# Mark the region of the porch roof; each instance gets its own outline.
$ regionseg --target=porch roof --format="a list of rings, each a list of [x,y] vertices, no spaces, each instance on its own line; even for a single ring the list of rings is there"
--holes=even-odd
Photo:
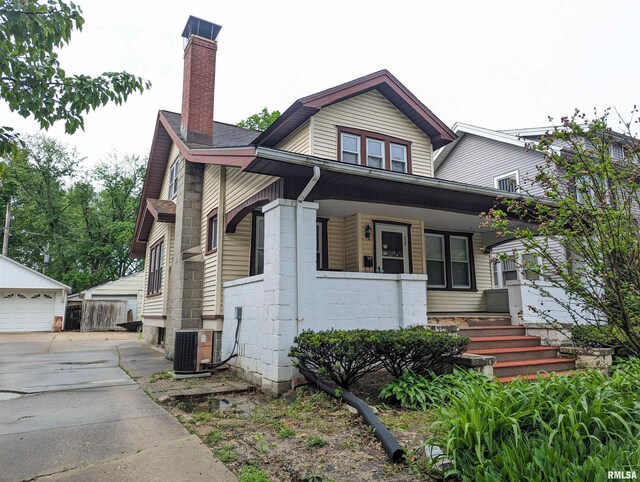
[[[284,178],[288,185],[296,184],[295,192],[300,192],[311,177],[314,166],[318,166],[322,173],[320,179],[309,195],[308,200],[334,199],[369,202],[436,209],[446,211],[477,215],[494,207],[498,197],[511,198],[527,198],[523,194],[507,192],[495,189],[451,181],[352,165],[336,161],[293,153],[259,146],[256,150],[256,158],[246,166],[245,171]]]

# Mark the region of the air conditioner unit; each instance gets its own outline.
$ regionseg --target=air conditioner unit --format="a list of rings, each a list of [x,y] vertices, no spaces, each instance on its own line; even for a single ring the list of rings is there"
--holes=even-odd
[[[206,364],[212,363],[213,351],[213,330],[180,330],[176,332],[174,356],[174,364],[173,368],[175,373],[195,373],[207,371]]]

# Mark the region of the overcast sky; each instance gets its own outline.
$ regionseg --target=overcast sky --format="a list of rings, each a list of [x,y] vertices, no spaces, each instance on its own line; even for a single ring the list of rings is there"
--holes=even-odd
[[[125,70],[153,81],[152,91],[132,97],[125,106],[108,106],[86,116],[86,130],[64,140],[76,148],[93,164],[111,150],[148,156],[158,109],[180,111],[182,86],[182,30],[190,13],[223,26],[218,41],[214,119],[232,124],[266,107],[283,111],[298,98],[386,67],[450,127],[457,121],[498,129],[545,126],[548,118],[569,114],[577,107],[588,111],[613,106],[626,115],[639,99],[640,71],[637,50],[640,2],[616,0],[442,1],[280,1],[184,1],[76,0],[83,10],[86,22],[82,32],[74,34],[70,45],[61,51],[61,63],[68,73],[98,74],[104,71]],[[22,119],[0,103],[0,123],[13,125],[20,132],[36,132],[37,124]],[[53,136],[64,137],[61,125],[49,131]]]

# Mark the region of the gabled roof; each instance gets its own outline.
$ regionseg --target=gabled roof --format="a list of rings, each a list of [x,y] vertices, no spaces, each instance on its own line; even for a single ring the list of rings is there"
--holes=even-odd
[[[531,143],[521,139],[516,135],[502,131],[498,131],[459,122],[453,125],[453,132],[457,135],[457,139],[440,149],[434,156],[434,167],[436,171],[439,168],[460,141],[466,134],[470,134],[500,142],[518,147],[524,148]]]
[[[0,288],[21,289],[64,289],[71,292],[70,287],[30,268],[6,256],[0,255]]]
[[[255,146],[274,147],[288,136],[322,108],[372,90],[376,89],[430,138],[435,150],[456,139],[455,134],[431,111],[387,70],[382,70],[306,97],[300,99],[295,102],[265,131],[258,136],[253,143]]]
[[[145,274],[143,270],[139,272],[133,273],[111,281],[98,285],[92,287],[73,295],[75,297],[83,298],[85,294],[99,291],[105,288],[112,289],[110,290],[116,289],[117,294],[127,295],[133,295],[137,294],[137,291],[142,290],[144,286],[144,280]],[[116,294],[115,292],[108,294]]]

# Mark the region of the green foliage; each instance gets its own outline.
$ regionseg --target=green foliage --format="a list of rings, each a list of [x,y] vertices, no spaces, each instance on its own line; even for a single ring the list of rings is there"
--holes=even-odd
[[[630,130],[637,122],[622,123],[623,135],[613,132],[608,125],[608,113],[590,120],[577,111],[571,118],[562,118],[562,124],[546,135],[531,148],[543,154],[544,160],[535,177],[535,184],[544,191],[545,202],[523,195],[516,199],[500,198],[487,216],[487,223],[500,235],[508,235],[520,240],[526,252],[542,259],[544,283],[533,283],[543,296],[552,300],[571,316],[575,324],[582,323],[598,325],[604,322],[626,334],[626,349],[640,356],[640,238],[637,234],[638,210],[640,203],[640,166],[637,161],[640,153],[640,144]],[[554,322],[554,310],[532,307],[536,314],[550,322]],[[526,195],[528,186],[520,186]]]
[[[42,271],[44,254],[48,251],[51,263],[46,267],[46,274],[72,287],[75,292],[130,274],[140,269],[140,261],[129,258],[130,247],[145,170],[144,162],[138,158],[114,153],[86,173],[80,167],[81,160],[77,153],[54,139],[41,135],[25,138],[25,145],[9,158],[0,177],[0,222],[4,223],[6,201],[12,198],[12,218],[8,256],[38,271]]]
[[[150,379],[150,383],[155,383],[158,381],[162,380],[171,379],[172,377],[172,372],[168,371],[163,371],[159,372],[153,373]]]
[[[616,356],[628,356],[632,354],[632,351],[628,349],[629,341],[625,333],[620,328],[609,325],[577,325],[571,328],[571,336],[574,343],[578,346],[583,347],[606,348],[614,348]]]
[[[206,437],[206,442],[210,445],[216,445],[221,439],[221,435],[220,431],[214,430],[210,432],[209,432]]]
[[[468,338],[417,327],[408,329],[373,331],[370,342],[372,349],[382,364],[394,377],[398,378],[406,371],[421,374],[440,370],[449,362],[450,358],[458,355],[465,351],[469,343]]]
[[[479,372],[455,369],[453,372],[438,376],[431,372],[428,377],[416,374],[411,371],[406,371],[398,378],[384,386],[379,395],[380,400],[398,403],[404,408],[415,410],[427,410],[428,408],[440,406],[448,402],[452,397],[456,397],[459,392],[472,388],[479,389],[492,389],[493,382]]]
[[[327,441],[321,437],[317,436],[313,435],[315,436],[309,436],[306,440],[306,444],[307,448],[311,449],[315,448],[319,448],[323,447],[327,445]]]
[[[367,374],[377,370],[380,366],[380,362],[371,348],[372,330],[329,330],[320,332],[304,331],[295,338],[289,356],[297,360],[297,366],[303,366],[325,378],[330,379],[340,387],[346,389]]]
[[[237,126],[242,128],[255,130],[262,131],[266,130],[269,126],[279,118],[281,114],[279,111],[275,110],[271,112],[265,107],[262,110],[262,111],[249,117],[248,118],[237,123]]]
[[[151,87],[150,82],[125,72],[106,72],[95,78],[84,75],[68,75],[60,65],[57,51],[69,43],[73,30],[82,30],[84,21],[80,7],[71,2],[67,3],[61,0],[0,0],[0,73],[0,97],[6,101],[10,109],[24,117],[33,116],[43,129],[47,129],[57,121],[63,122],[67,133],[71,134],[84,127],[83,115],[110,102],[121,104],[134,92],[143,92]],[[0,126],[0,155],[14,152],[17,146],[17,135],[10,126]]]
[[[636,466],[640,456],[640,361],[632,360],[617,367],[610,378],[597,371],[590,371],[572,376],[552,376],[531,382],[518,380],[505,384],[494,383],[489,386],[471,384],[459,388],[455,396],[449,396],[449,402],[439,410],[438,435],[433,442],[445,449],[446,457],[453,462],[453,468],[445,475],[455,475],[463,480],[528,480],[533,481],[606,480],[606,469],[629,470]]]
[[[289,428],[284,428],[279,432],[278,436],[280,440],[285,440],[294,437],[296,432],[293,429]]]
[[[258,468],[253,465],[246,465],[242,467],[238,480],[238,482],[269,482],[271,481],[263,469]]]
[[[234,448],[232,444],[225,444],[223,447],[215,451],[214,454],[221,462],[226,463],[233,462],[236,458],[236,454],[233,452]]]

